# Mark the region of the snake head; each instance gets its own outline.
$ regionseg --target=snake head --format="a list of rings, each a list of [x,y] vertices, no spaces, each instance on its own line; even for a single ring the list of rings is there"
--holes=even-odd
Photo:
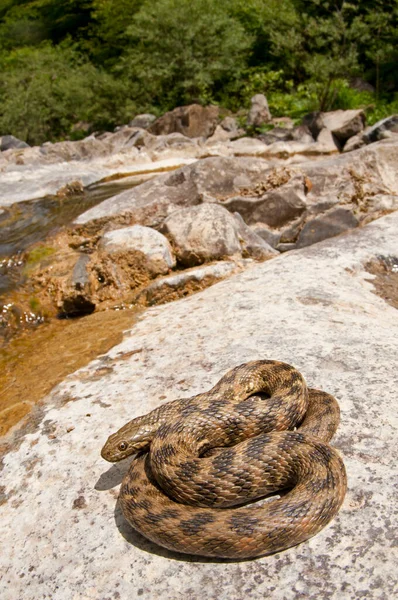
[[[153,436],[153,431],[138,425],[133,422],[128,423],[115,433],[110,436],[101,450],[101,457],[110,462],[117,462],[141,451],[148,450]]]

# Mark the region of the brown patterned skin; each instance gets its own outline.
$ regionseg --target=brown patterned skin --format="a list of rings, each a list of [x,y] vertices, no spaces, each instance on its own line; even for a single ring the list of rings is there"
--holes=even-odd
[[[291,366],[277,361],[262,360],[248,363],[231,370],[207,393],[167,403],[147,415],[132,420],[109,438],[101,452],[104,459],[114,462],[138,453],[122,483],[119,499],[124,516],[133,527],[149,539],[171,550],[205,556],[231,558],[249,558],[280,551],[304,541],[322,529],[337,513],[343,501],[346,490],[346,477],[344,465],[337,452],[327,444],[336,431],[339,421],[339,406],[332,396],[317,390],[308,390],[301,374]],[[279,498],[246,506],[272,492],[290,490]]]

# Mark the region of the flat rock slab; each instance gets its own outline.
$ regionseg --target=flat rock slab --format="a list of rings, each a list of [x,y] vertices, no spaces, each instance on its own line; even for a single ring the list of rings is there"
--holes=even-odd
[[[1,483],[5,503],[0,507],[2,549],[0,595],[3,600],[35,600],[39,598],[93,600],[136,598],[184,600],[209,599],[301,600],[305,598],[345,600],[393,598],[397,583],[396,525],[392,518],[397,495],[397,465],[398,423],[396,410],[398,317],[395,309],[378,296],[364,265],[376,255],[392,256],[397,252],[396,237],[398,214],[392,214],[355,231],[255,266],[189,298],[148,310],[122,343],[64,381],[50,395],[43,417],[5,457]],[[176,397],[187,397],[209,389],[232,366],[258,358],[275,358],[295,365],[305,376],[309,385],[333,393],[341,403],[342,421],[334,441],[346,463],[349,489],[339,516],[313,539],[274,556],[240,562],[219,562],[173,554],[150,543],[127,527],[116,504],[119,482],[128,465],[105,463],[98,454],[108,435],[132,418]]]

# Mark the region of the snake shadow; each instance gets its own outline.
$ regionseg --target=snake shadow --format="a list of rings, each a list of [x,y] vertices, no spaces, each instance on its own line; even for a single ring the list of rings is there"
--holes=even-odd
[[[118,499],[115,506],[114,515],[115,523],[120,533],[127,542],[133,546],[144,552],[162,557],[167,559],[191,563],[241,563],[261,559],[261,556],[253,558],[236,559],[205,557],[180,553],[169,550],[158,545],[152,542],[133,529],[124,517]],[[116,463],[100,476],[94,487],[95,490],[100,491],[108,490],[120,485],[130,466],[131,462],[131,458]],[[272,555],[268,555],[267,558],[271,558],[279,553]]]

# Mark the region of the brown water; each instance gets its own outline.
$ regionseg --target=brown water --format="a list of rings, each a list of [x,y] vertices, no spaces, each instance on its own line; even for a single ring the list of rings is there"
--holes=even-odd
[[[10,341],[6,348],[0,350],[0,436],[4,435],[14,426],[31,410],[32,406],[38,402],[69,374],[86,365],[97,356],[106,352],[123,339],[123,332],[134,325],[139,311],[135,309],[128,309],[119,311],[114,310],[96,313],[76,320],[55,320]]]
[[[4,435],[26,415],[34,404],[38,402],[57,384],[69,374],[84,366],[97,356],[107,351],[122,340],[122,332],[133,325],[138,311],[130,309],[121,311],[112,310],[93,314],[77,320],[55,320],[24,332],[13,339],[0,349],[0,436]],[[0,215],[0,307],[2,295],[14,289],[13,295],[18,297],[18,287],[23,281],[23,266],[20,255],[33,244],[45,240],[47,236],[56,232],[60,227],[70,225],[78,215],[107,198],[149,179],[144,174],[140,181],[136,176],[89,187],[84,193],[64,198],[52,196],[36,200],[17,203],[3,209]]]

